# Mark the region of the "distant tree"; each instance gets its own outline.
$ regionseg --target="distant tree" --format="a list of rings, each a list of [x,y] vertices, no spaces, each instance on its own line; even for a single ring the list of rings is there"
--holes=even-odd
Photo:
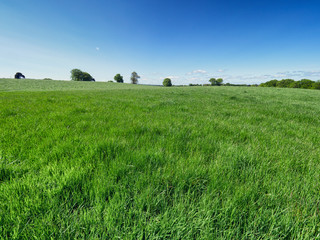
[[[217,78],[219,79],[213,78],[212,78],[208,81],[210,82],[212,86],[220,86],[222,84],[223,80],[222,78]]]
[[[83,72],[79,69],[72,69],[71,72],[71,80],[76,81],[95,81],[95,80],[89,73],[85,72]]]
[[[82,81],[83,76],[83,72],[79,69],[72,69],[71,72],[71,80],[74,81]]]
[[[217,80],[216,78],[217,85],[220,86],[222,84],[223,80],[222,78],[218,78]]]
[[[209,81],[211,84],[212,85],[216,85],[216,78],[211,78]]]
[[[15,79],[19,79],[24,78],[26,77],[22,74],[23,73],[17,72],[14,77]]]
[[[123,83],[124,81],[123,80],[123,76],[119,75],[121,74],[117,74],[114,76],[114,80],[119,83]]]
[[[45,78],[42,80],[53,80],[50,78]]]
[[[137,84],[138,83],[138,79],[141,77],[135,72],[132,72],[131,76],[131,80],[132,84]]]
[[[170,78],[165,78],[163,81],[163,86],[168,87],[172,86],[172,83]]]

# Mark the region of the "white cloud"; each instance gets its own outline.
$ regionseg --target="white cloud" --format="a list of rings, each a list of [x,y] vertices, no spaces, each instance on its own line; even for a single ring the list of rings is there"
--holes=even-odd
[[[98,47],[96,47],[96,50],[99,51],[101,49]]]

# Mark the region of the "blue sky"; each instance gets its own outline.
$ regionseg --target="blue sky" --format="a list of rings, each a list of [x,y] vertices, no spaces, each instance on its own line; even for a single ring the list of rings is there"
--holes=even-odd
[[[295,79],[308,78],[315,80],[320,80],[320,1],[307,0],[271,0],[267,1],[261,0],[250,1],[240,0],[197,0],[191,1],[183,0],[48,0],[0,0],[0,77],[12,77],[18,70],[29,78],[48,78],[70,80],[70,69],[77,68],[88,72],[98,81],[111,80],[117,72],[123,75],[125,82],[129,82],[131,72],[135,71],[141,76],[140,83],[151,84],[161,84],[164,77],[171,77],[174,84],[205,83],[212,77],[223,77],[225,82],[253,84],[273,79],[291,78]]]

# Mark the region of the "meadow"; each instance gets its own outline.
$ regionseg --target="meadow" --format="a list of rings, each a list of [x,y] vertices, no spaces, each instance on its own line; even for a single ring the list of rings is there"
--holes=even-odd
[[[111,83],[0,79],[0,239],[320,239],[320,147],[320,90],[247,87],[157,87]]]

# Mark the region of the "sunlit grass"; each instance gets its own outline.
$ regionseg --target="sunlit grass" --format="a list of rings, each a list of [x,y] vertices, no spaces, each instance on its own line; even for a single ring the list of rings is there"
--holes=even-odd
[[[80,83],[68,82],[68,90],[58,82],[52,81],[46,85],[30,80],[29,91],[23,91],[23,87],[11,85],[1,85],[0,103],[0,236],[5,239],[83,239],[301,239],[319,238],[320,143],[320,92],[311,90],[225,87],[169,88],[134,86],[126,84]]]

